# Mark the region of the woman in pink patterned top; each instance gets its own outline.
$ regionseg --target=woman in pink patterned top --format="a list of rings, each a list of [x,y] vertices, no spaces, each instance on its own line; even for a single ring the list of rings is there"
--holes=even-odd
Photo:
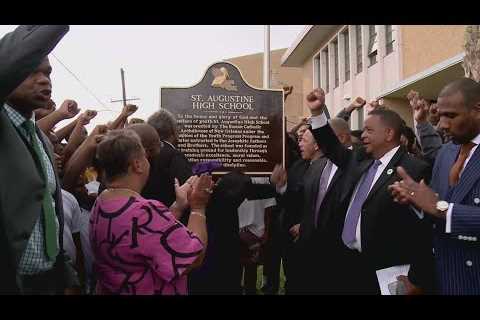
[[[191,177],[183,186],[175,185],[177,199],[170,209],[155,200],[148,200],[141,197],[140,193],[148,178],[150,167],[139,138],[133,131],[127,129],[111,131],[97,147],[97,157],[104,171],[104,175],[108,188],[98,197],[90,219],[90,240],[95,260],[94,268],[97,278],[97,294],[187,294],[187,273],[202,262],[207,243],[205,208],[212,191],[213,183],[210,176]],[[177,220],[188,204],[192,210],[186,227]]]

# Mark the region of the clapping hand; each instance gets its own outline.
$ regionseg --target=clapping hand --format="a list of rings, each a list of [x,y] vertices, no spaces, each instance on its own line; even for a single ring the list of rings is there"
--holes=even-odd
[[[64,119],[69,119],[75,117],[80,111],[77,104],[74,100],[65,100],[62,104],[60,108],[58,109],[61,115],[62,115]]]
[[[193,189],[190,196],[189,201],[191,211],[199,211],[204,212],[209,200],[211,195],[213,192],[214,183],[211,176],[203,173],[200,177],[193,182]]]
[[[275,185],[277,189],[278,188],[282,188],[287,182],[287,174],[285,170],[282,166],[277,164],[275,166],[270,178],[271,183]]]
[[[175,178],[175,189],[176,199],[175,203],[178,209],[181,211],[185,210],[188,206],[189,202],[188,202],[193,189],[192,190],[193,185],[196,181],[199,178],[196,176],[191,176],[181,187],[177,178]]]
[[[444,214],[440,212],[436,209],[436,204],[439,200],[438,194],[437,194],[430,188],[426,185],[423,179],[418,183],[412,179],[402,167],[397,167],[397,174],[402,180],[396,182],[388,187],[394,199],[394,201],[403,204],[410,204],[421,210],[425,213],[427,213],[439,218],[444,218]]]

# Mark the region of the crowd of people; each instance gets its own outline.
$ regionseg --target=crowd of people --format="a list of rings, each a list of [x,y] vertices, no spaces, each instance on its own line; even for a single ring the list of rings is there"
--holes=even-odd
[[[0,146],[4,151],[0,161],[2,181],[0,188],[0,292],[11,294],[256,294],[258,265],[263,265],[264,294],[279,293],[281,265],[286,279],[285,294],[385,294],[380,273],[387,268],[399,273],[388,284],[389,294],[480,294],[480,288],[480,157],[477,147],[480,142],[480,84],[470,79],[458,79],[443,88],[435,101],[425,99],[416,91],[406,96],[413,111],[412,128],[391,108],[376,101],[367,102],[359,96],[335,117],[329,118],[324,91],[319,87],[305,97],[311,114],[286,133],[285,148],[286,162],[276,166],[270,177],[250,177],[237,170],[221,176],[212,174],[215,165],[208,163],[193,167],[177,147],[178,131],[176,120],[168,111],[160,110],[145,120],[132,117],[139,107],[127,104],[115,119],[88,132],[86,126],[98,115],[95,110],[81,111],[75,100],[65,100],[58,108],[52,98],[51,66],[47,56],[68,31],[68,26],[21,26],[0,39]],[[369,108],[362,130],[351,131],[349,122],[352,112]],[[62,128],[56,128],[64,119],[71,122]],[[284,90],[286,100],[293,87]]]

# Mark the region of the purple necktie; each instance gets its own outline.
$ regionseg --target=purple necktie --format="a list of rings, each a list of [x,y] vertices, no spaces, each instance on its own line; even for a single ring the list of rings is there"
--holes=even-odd
[[[342,234],[342,239],[345,245],[349,245],[356,241],[356,230],[361,211],[363,204],[367,197],[371,186],[378,168],[381,164],[381,160],[375,160],[363,178],[358,189],[351,206],[347,213],[347,215]]]
[[[328,160],[323,170],[319,183],[317,197],[315,208],[315,217],[314,224],[316,228],[318,224],[318,219],[320,208],[321,205],[326,193],[327,189],[328,180],[332,169],[332,161]]]

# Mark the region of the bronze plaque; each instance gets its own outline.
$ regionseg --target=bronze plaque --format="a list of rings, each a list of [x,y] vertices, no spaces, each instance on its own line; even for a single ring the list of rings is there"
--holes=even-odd
[[[173,113],[178,121],[179,129],[179,142],[178,147],[187,157],[192,165],[196,163],[215,160],[220,161],[224,167],[215,172],[224,174],[233,170],[238,170],[251,175],[263,175],[270,174],[277,163],[284,164],[284,115],[283,90],[253,88],[245,82],[238,68],[233,64],[226,62],[220,62],[212,65],[208,68],[202,80],[191,88],[161,88],[161,107]]]

